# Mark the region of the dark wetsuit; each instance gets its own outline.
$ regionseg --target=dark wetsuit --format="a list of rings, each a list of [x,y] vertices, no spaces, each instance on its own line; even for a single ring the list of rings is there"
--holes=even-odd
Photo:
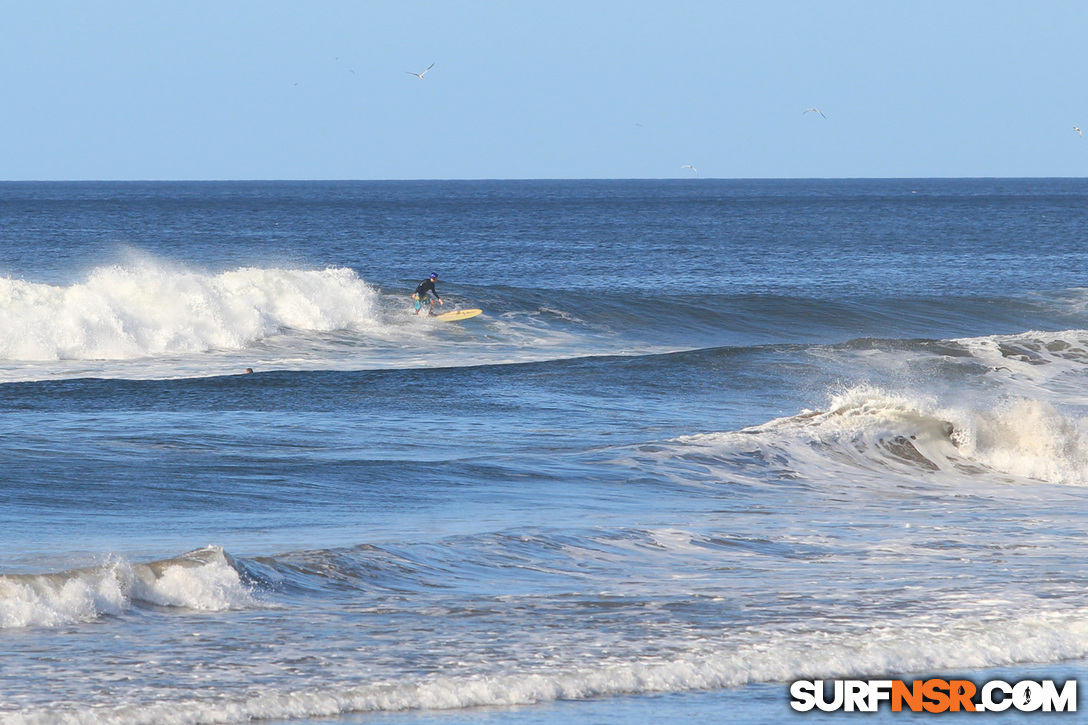
[[[417,314],[427,303],[427,292],[430,292],[436,300],[442,301],[435,288],[435,280],[428,278],[421,282],[416,289],[413,295],[415,312]],[[430,308],[427,313],[433,315],[433,308],[434,300],[429,301]]]
[[[415,295],[417,295],[420,301],[424,300],[427,292],[431,292],[436,299],[441,299],[436,290],[434,280],[428,279],[424,279],[418,286],[415,291]]]

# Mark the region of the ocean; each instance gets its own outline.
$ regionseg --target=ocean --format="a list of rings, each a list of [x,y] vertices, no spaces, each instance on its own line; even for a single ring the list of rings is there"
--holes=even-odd
[[[850,678],[1085,679],[1088,653],[1088,179],[728,180],[660,181],[168,182],[0,182],[0,724],[378,723],[392,725],[838,721],[858,715],[793,711],[788,688],[793,680]],[[433,271],[445,310],[482,308],[481,316],[454,324],[412,314],[411,291]],[[884,709],[867,722],[920,722],[928,718]],[[990,720],[1032,719],[1011,710]]]

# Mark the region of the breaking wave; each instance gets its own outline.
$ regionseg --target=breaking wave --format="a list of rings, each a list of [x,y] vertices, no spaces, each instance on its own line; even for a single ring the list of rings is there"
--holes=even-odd
[[[738,431],[687,436],[675,440],[682,448],[669,450],[683,456],[698,448],[733,464],[745,457],[780,467],[792,477],[824,476],[830,468],[847,468],[853,472],[869,471],[880,476],[898,472],[909,477],[971,476],[984,473],[999,480],[1088,486],[1088,424],[1085,419],[1048,401],[1017,398],[1001,401],[988,408],[945,407],[929,399],[895,394],[867,386],[859,386],[833,396],[827,410],[809,410]]]
[[[287,330],[321,331],[359,330],[378,325],[377,291],[348,269],[303,270],[244,268],[212,275],[149,263],[136,266],[97,268],[85,281],[65,287],[0,277],[0,359],[25,361],[88,360],[127,360],[147,357],[198,353],[213,350],[237,350]]]
[[[94,620],[103,616],[122,614],[134,603],[210,611],[220,611],[255,606],[257,601],[223,550],[217,547],[209,547],[169,559],[141,564],[122,559],[113,560],[103,565],[48,574],[22,575],[0,575],[0,629],[35,627],[52,627]]]

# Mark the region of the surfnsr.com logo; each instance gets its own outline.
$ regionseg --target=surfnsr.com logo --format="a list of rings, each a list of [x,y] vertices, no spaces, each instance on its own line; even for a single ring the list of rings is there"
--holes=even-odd
[[[1003,712],[1011,707],[1021,712],[1076,712],[1077,680],[1068,680],[1059,687],[1053,680],[1007,682],[995,679],[979,686],[968,680],[927,679],[908,682],[900,680],[803,680],[792,683],[790,705],[795,711],[808,712],[815,708],[827,712],[840,710],[848,712],[877,712],[882,703],[888,703],[892,712],[910,711],[935,713],[946,712]]]

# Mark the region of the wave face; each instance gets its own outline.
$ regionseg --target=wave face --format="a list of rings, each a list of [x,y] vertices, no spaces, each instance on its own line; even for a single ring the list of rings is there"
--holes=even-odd
[[[701,182],[647,182],[120,184],[0,184],[0,402],[0,634],[7,643],[1,665],[0,724],[346,722],[383,712],[429,721],[474,719],[465,709],[502,706],[502,718],[546,723],[680,720],[789,721],[788,682],[799,678],[948,676],[1006,680],[1088,676],[1088,550],[1083,546],[1088,460],[1088,293],[1082,282],[1088,183],[1081,180]],[[445,309],[479,307],[484,314],[456,325],[412,314],[410,291],[434,269]]]

